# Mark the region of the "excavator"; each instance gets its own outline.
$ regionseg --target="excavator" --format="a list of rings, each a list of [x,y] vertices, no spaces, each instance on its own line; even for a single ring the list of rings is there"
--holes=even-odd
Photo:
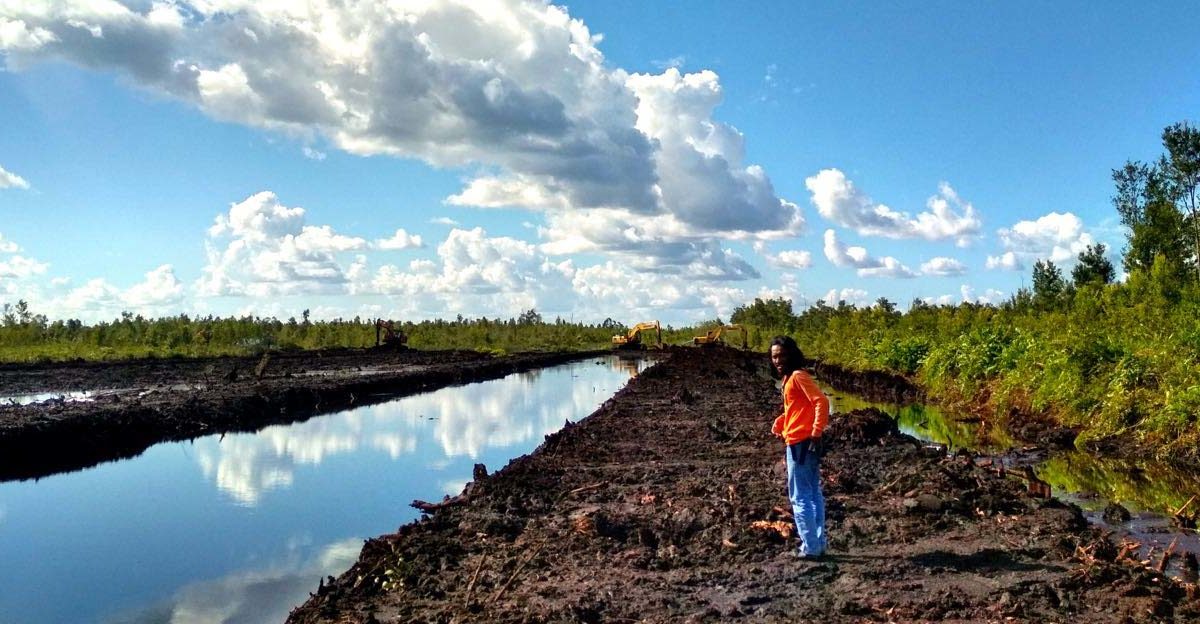
[[[376,347],[385,347],[400,350],[406,349],[407,345],[408,337],[403,331],[399,329],[397,324],[390,320],[377,319],[375,323]]]
[[[747,333],[744,327],[739,324],[732,324],[715,327],[717,328],[710,330],[703,336],[697,336],[693,338],[693,344],[699,346],[711,346],[724,345],[725,341],[722,337],[722,332],[740,332],[742,339],[741,349],[748,349]]]
[[[660,323],[657,321],[639,323],[632,328],[625,334],[617,334],[612,337],[612,347],[615,349],[630,350],[647,348],[642,339],[642,333],[651,330],[655,330],[656,336],[655,348],[662,349],[662,336]]]

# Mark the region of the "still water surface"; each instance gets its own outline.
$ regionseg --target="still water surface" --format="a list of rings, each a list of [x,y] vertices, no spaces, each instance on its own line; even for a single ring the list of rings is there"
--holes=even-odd
[[[419,516],[408,504],[413,499],[435,500],[461,492],[478,461],[493,471],[541,443],[545,435],[588,415],[650,362],[610,356],[529,372],[467,386],[449,388],[252,433],[202,437],[190,442],[157,444],[139,457],[35,481],[0,483],[0,624],[93,622],[141,624],[168,622],[208,623],[280,621],[315,588],[320,578],[341,573],[354,562],[365,538],[389,532]]]

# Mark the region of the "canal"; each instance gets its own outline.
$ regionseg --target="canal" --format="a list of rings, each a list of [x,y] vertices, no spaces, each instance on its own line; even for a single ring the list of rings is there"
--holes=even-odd
[[[408,505],[413,499],[434,500],[461,492],[477,462],[493,471],[539,446],[544,436],[588,415],[649,364],[646,360],[606,356],[405,398],[250,433],[207,436],[189,442],[157,444],[138,457],[32,481],[0,483],[0,623],[60,623],[257,622],[280,621],[314,589],[322,577],[339,574],[355,562],[364,539],[396,530],[420,514]]]

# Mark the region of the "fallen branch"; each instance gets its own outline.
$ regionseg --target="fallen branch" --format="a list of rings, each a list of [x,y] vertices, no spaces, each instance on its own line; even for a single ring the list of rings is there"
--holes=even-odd
[[[465,503],[467,499],[461,496],[449,497],[438,503],[432,503],[424,501],[415,498],[409,505],[425,513],[433,513],[442,509],[453,506]]]
[[[1178,536],[1176,536],[1164,552],[1156,568],[1157,571],[1161,573],[1164,572],[1170,558],[1173,554],[1178,540]]]
[[[579,487],[574,489],[567,492],[567,494],[573,494],[588,490],[596,489],[601,487],[606,484],[602,482],[592,484]]]
[[[488,603],[495,603],[507,590],[511,586],[513,582],[525,568],[529,562],[539,554],[546,543],[543,542],[537,549],[522,562],[505,583],[492,597]]]
[[[879,491],[884,492],[889,490],[893,486],[897,484],[906,475],[902,474],[887,484],[879,488]]]
[[[479,563],[470,578],[466,591],[464,601],[464,605],[469,605],[472,593],[482,568],[487,559],[487,555],[485,552],[481,558]]]

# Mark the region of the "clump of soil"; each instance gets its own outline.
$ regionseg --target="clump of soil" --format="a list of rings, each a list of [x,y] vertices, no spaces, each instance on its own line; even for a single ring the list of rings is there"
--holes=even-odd
[[[823,465],[830,546],[829,556],[816,562],[795,560],[781,443],[768,432],[780,403],[763,356],[723,349],[684,349],[637,378],[589,418],[548,437],[544,445],[491,476],[480,475],[457,504],[441,506],[420,521],[366,543],[359,561],[341,577],[327,579],[290,622],[560,622],[781,620],[842,621],[1194,621],[1200,612],[1189,588],[1145,567],[1087,525],[1077,507],[1032,496],[1021,478],[977,465],[972,457],[950,457],[898,432],[890,418],[874,409],[836,415],[826,434],[827,452]]]

